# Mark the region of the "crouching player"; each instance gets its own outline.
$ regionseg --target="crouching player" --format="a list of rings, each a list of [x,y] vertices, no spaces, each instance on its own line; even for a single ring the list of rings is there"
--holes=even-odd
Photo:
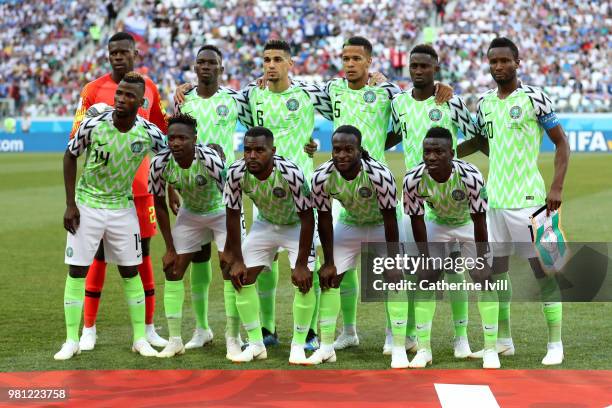
[[[322,291],[320,303],[319,321],[321,336],[321,347],[308,358],[308,364],[320,364],[324,362],[336,362],[336,356],[333,345],[337,317],[340,309],[340,284],[346,272],[355,268],[361,249],[362,242],[378,242],[397,243],[400,239],[396,213],[397,201],[396,185],[391,171],[385,166],[372,158],[361,146],[362,134],[355,126],[343,125],[336,129],[332,137],[332,159],[320,166],[313,174],[313,200],[318,212],[319,235],[324,255],[324,263],[319,271],[319,277]],[[405,348],[405,338],[408,308],[407,299],[387,303],[392,325],[394,344],[392,351],[391,368],[408,368],[408,361]],[[332,215],[332,199],[338,200],[343,208],[338,222],[334,229]]]
[[[157,154],[151,163],[149,186],[151,192],[155,197],[155,207],[158,214],[158,221],[166,246],[166,252],[163,258],[163,267],[166,277],[164,295],[164,303],[170,337],[168,345],[159,353],[158,357],[171,357],[185,352],[181,336],[182,309],[184,298],[184,288],[183,277],[188,266],[195,257],[201,257],[203,247],[214,239],[218,248],[224,248],[226,236],[225,228],[226,224],[222,194],[224,183],[224,164],[222,158],[212,149],[197,143],[196,120],[189,115],[177,114],[170,119],[168,129],[168,148]],[[235,304],[234,292],[227,273],[224,277],[224,297],[227,318],[226,335],[227,357],[239,354],[241,350],[238,337],[239,331],[239,322]],[[168,209],[165,199],[165,191],[167,183],[180,193],[183,198],[183,203],[178,213],[174,227],[171,232]]]
[[[409,171],[404,179],[404,201],[405,213],[411,217],[413,234],[417,243],[435,242],[440,243],[461,243],[461,256],[467,259],[480,260],[479,267],[469,270],[473,281],[482,285],[483,290],[479,291],[478,307],[481,315],[484,337],[484,349],[483,368],[499,368],[500,364],[496,351],[498,303],[495,290],[486,290],[485,286],[491,275],[491,271],[488,263],[488,240],[486,220],[487,202],[483,176],[475,166],[460,160],[453,160],[452,136],[448,129],[433,126],[428,132],[423,142],[423,162]],[[421,368],[433,362],[430,341],[432,323],[436,305],[435,290],[424,289],[419,281],[415,303],[415,315],[418,343],[418,352],[410,364],[410,368]],[[450,254],[450,246],[438,245],[434,247],[420,246],[426,256],[444,258]],[[430,267],[418,272],[420,281],[435,282],[440,278],[441,269],[437,271]],[[425,215],[425,202],[431,211]]]
[[[246,362],[267,357],[261,329],[259,299],[255,284],[257,277],[266,267],[270,268],[276,254],[280,249],[286,249],[289,254],[292,284],[296,287],[293,307],[294,327],[289,364],[302,364],[306,361],[304,347],[316,301],[312,280],[314,261],[313,237],[314,229],[314,218],[309,187],[302,171],[293,162],[275,155],[274,138],[270,130],[263,127],[253,127],[246,132],[244,139],[244,158],[237,161],[229,168],[224,193],[227,218],[227,239],[222,261],[227,267],[236,292],[236,305],[242,322],[249,335],[249,344],[243,352],[230,358],[235,362]],[[243,192],[251,199],[259,210],[259,214],[242,246],[240,234],[242,199]]]

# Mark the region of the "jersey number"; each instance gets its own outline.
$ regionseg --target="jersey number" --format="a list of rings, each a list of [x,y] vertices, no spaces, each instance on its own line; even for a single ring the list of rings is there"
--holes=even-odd
[[[100,150],[94,149],[94,162],[96,162],[103,163],[106,167],[108,164],[110,154],[110,152],[105,152]]]
[[[339,118],[340,116],[340,105],[341,101],[335,101],[334,104],[333,109],[335,118]]]
[[[149,220],[151,224],[155,224],[156,222],[155,206],[151,206],[149,208],[148,206],[149,216]]]
[[[263,115],[263,111],[259,110],[256,111],[256,115],[257,125],[260,126],[264,126]]]

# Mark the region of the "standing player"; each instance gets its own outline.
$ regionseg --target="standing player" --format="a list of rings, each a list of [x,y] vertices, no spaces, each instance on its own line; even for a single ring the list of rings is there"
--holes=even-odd
[[[249,107],[244,103],[237,103],[243,95],[233,90],[219,85],[220,77],[224,70],[221,51],[217,47],[210,45],[205,45],[198,50],[194,67],[198,80],[197,86],[188,91],[184,96],[184,102],[177,106],[178,110],[195,118],[197,122],[197,137],[199,142],[203,144],[217,144],[222,148],[227,164],[231,165],[235,160],[234,147],[234,134],[236,129],[237,121],[241,120],[246,127],[251,125],[244,120],[251,117],[242,110]],[[191,270],[191,284],[192,302],[196,319],[196,328],[192,339],[185,345],[186,349],[201,347],[213,340],[213,334],[208,323],[208,294],[212,276],[212,271],[210,259],[211,251],[211,244],[207,243],[193,256]],[[225,280],[224,297],[227,312],[232,316],[237,316],[234,291],[229,280]],[[227,333],[231,338],[235,337],[232,329]],[[172,210],[176,213],[178,209],[171,203]],[[222,251],[223,247],[218,247],[218,251]]]
[[[428,130],[434,126],[446,128],[452,133],[452,149],[456,148],[458,132],[468,134],[470,138],[477,135],[476,127],[472,121],[470,112],[460,97],[454,96],[448,101],[438,105],[434,99],[435,86],[434,76],[440,70],[437,52],[429,45],[422,44],[414,47],[410,53],[409,70],[414,89],[396,94],[391,104],[393,132],[387,140],[387,147],[391,147],[402,141],[405,165],[407,170],[414,168],[423,159],[423,140]],[[450,291],[452,315],[455,333],[454,346],[454,354],[456,358],[467,358],[471,353],[467,336],[468,312],[468,296],[465,290]],[[463,281],[463,275],[447,271],[445,280],[458,283]],[[404,217],[404,229],[408,240],[412,241],[412,230],[409,217]],[[390,347],[386,346],[386,352],[390,353]],[[432,211],[428,208],[426,212]]]
[[[64,157],[64,179],[66,191],[67,208],[64,217],[64,227],[68,231],[65,260],[69,267],[64,296],[64,306],[68,338],[54,358],[58,360],[66,360],[80,353],[78,331],[85,294],[85,280],[91,263],[102,238],[105,252],[109,260],[117,264],[122,277],[133,328],[133,350],[145,356],[154,356],[158,353],[149,344],[145,336],[145,295],[142,282],[138,276],[137,266],[142,262],[142,248],[137,216],[131,193],[131,184],[141,162],[149,150],[157,153],[165,147],[163,135],[156,126],[136,114],[144,102],[145,80],[139,74],[131,72],[125,74],[117,87],[114,100],[115,109],[88,120],[82,124],[69,144]],[[85,166],[75,191],[77,157],[87,151]]]
[[[544,365],[561,364],[564,356],[561,338],[562,304],[559,300],[559,289],[555,279],[544,274],[531,243],[529,228],[531,215],[541,206],[546,205],[548,213],[560,207],[563,186],[569,160],[570,149],[564,132],[554,111],[551,101],[541,89],[521,83],[516,75],[520,62],[518,47],[510,40],[502,37],[493,40],[488,48],[487,55],[491,74],[498,87],[481,96],[478,104],[477,121],[483,136],[471,139],[458,147],[459,156],[467,155],[479,148],[489,155],[490,168],[488,177],[489,227],[492,243],[518,243],[517,253],[529,261],[540,288],[543,300],[543,310],[548,326],[548,351],[542,361]],[[514,349],[510,328],[510,310],[511,286],[508,274],[509,258],[513,251],[512,245],[493,245],[494,260],[493,265],[494,280],[507,282],[507,290],[498,290],[499,302],[499,337],[497,343],[497,351],[503,355],[514,355]],[[548,194],[537,164],[541,140],[545,132],[555,145],[554,177]],[[482,352],[473,354],[481,357]]]
[[[149,157],[145,155],[133,181],[134,204],[138,215],[142,244],[143,259],[138,269],[145,291],[147,340],[156,347],[164,347],[167,342],[156,333],[153,322],[155,304],[154,287],[154,275],[151,259],[149,255],[150,239],[156,232],[156,224],[153,199],[148,193],[147,183],[149,164]],[[133,71],[135,58],[138,54],[133,37],[124,31],[113,35],[108,41],[108,56],[111,67],[111,72],[87,84],[82,90],[80,105],[76,113],[72,131],[71,138],[75,135],[88,109],[98,102],[113,105],[118,84],[127,72]],[[96,255],[88,273],[84,311],[84,326],[80,344],[81,350],[93,350],[96,340],[96,320],[106,269],[103,244]],[[149,78],[145,77],[146,85],[143,104],[139,108],[139,115],[155,124],[162,132],[166,131],[165,116],[161,107],[160,96],[156,86]]]
[[[296,286],[293,306],[294,322],[293,338],[289,360],[291,364],[305,364],[304,346],[315,305],[315,296],[312,286],[314,259],[313,237],[314,229],[314,218],[309,187],[303,173],[294,163],[275,154],[274,139],[272,132],[264,127],[253,127],[246,132],[244,139],[244,159],[235,162],[229,169],[223,198],[227,208],[227,238],[222,260],[230,266],[229,274],[236,289],[236,302],[241,320],[249,335],[249,345],[240,355],[230,357],[235,362],[246,362],[267,357],[259,319],[259,300],[255,286],[255,281],[264,268],[270,266],[277,252],[285,248],[289,253],[292,283]],[[242,246],[240,235],[240,215],[243,191],[260,210]]]
[[[362,242],[379,242],[398,243],[400,238],[396,215],[397,198],[395,181],[391,172],[387,167],[372,158],[361,146],[362,134],[355,126],[345,125],[337,128],[332,137],[332,159],[317,168],[313,177],[313,200],[318,212],[319,234],[324,254],[324,263],[319,271],[319,277],[322,290],[319,318],[321,333],[321,346],[308,360],[308,364],[320,364],[324,362],[335,362],[336,356],[333,343],[337,316],[339,311],[341,283],[347,271],[355,268]],[[391,317],[394,336],[394,346],[392,352],[392,368],[408,368],[408,360],[404,346],[407,320],[407,301],[388,302],[387,307]],[[332,208],[332,199],[338,200],[344,209],[336,226],[333,225]]]
[[[486,193],[483,176],[475,166],[460,160],[454,160],[453,135],[448,129],[441,127],[432,127],[427,132],[423,143],[423,162],[410,169],[404,179],[404,211],[410,216],[415,243],[460,243],[462,256],[473,261],[488,259],[486,214],[487,208]],[[418,343],[418,352],[409,365],[413,368],[421,368],[432,362],[432,354],[430,342],[432,323],[436,305],[434,290],[420,290],[416,291],[415,313]],[[497,292],[483,289],[479,294],[478,308],[481,314],[485,342],[483,368],[500,368],[500,363],[495,348],[497,333],[497,317],[498,313]],[[479,270],[470,270],[472,279],[484,286],[486,280],[490,278],[490,268],[483,264]],[[425,250],[427,256],[435,256],[441,259],[448,256],[450,251],[442,250],[442,244],[433,244],[437,246]],[[439,273],[429,273],[419,279],[434,282],[439,279]],[[458,280],[449,280],[447,275],[446,281],[452,283]],[[425,212],[426,204],[430,211]]]
[[[190,262],[197,256],[202,256],[203,243],[207,243],[214,238],[219,249],[225,246],[225,213],[222,198],[224,170],[223,160],[212,149],[197,143],[196,119],[184,114],[179,114],[170,118],[168,128],[168,148],[157,154],[151,162],[149,187],[155,198],[155,203],[160,229],[166,245],[166,252],[163,258],[164,270],[166,277],[164,295],[164,302],[169,331],[169,343],[158,355],[158,357],[171,357],[177,354],[183,354],[185,350],[181,336],[182,309],[184,297],[183,277]],[[173,186],[182,196],[184,201],[179,211],[174,228],[170,231],[170,220],[165,198],[166,183]],[[240,345],[238,341],[239,323],[237,314],[227,313],[227,356],[240,353]],[[233,307],[226,306],[226,312],[235,309],[235,298],[231,297]],[[229,277],[225,276],[225,291],[228,285],[233,290]]]
[[[373,86],[368,85],[369,71],[372,60],[372,45],[366,38],[357,36],[348,39],[343,46],[342,53],[342,60],[345,77],[331,80],[325,86],[325,94],[329,101],[332,109],[321,111],[327,118],[333,121],[334,130],[343,125],[352,125],[360,129],[363,136],[362,146],[370,153],[372,158],[384,164],[386,160],[384,153],[386,146],[391,110],[391,101],[394,95],[402,91],[397,85],[386,82]],[[340,290],[342,302],[343,330],[333,346],[337,349],[342,349],[360,344],[356,330],[356,321],[359,287],[357,270],[349,270],[344,276]],[[452,95],[452,89],[445,85],[441,85],[436,93],[436,101],[440,103],[449,100]],[[398,210],[398,217],[402,217],[402,213]],[[387,324],[390,317],[387,313]]]

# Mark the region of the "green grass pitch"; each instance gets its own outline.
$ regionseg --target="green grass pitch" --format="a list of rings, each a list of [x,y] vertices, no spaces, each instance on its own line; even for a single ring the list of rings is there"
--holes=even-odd
[[[0,347],[0,371],[87,369],[231,369],[237,368],[291,369],[287,363],[292,325],[291,306],[293,293],[288,275],[286,256],[281,256],[281,275],[277,303],[277,320],[281,346],[269,349],[268,360],[239,366],[225,360],[224,329],[224,314],[221,279],[215,255],[213,278],[210,294],[209,320],[215,335],[212,345],[172,359],[145,358],[131,353],[131,330],[122,288],[115,266],[109,266],[98,319],[98,341],[96,349],[64,362],[54,362],[53,356],[64,340],[63,290],[67,269],[63,262],[65,238],[62,222],[65,205],[61,154],[2,154],[0,158],[0,194],[3,213],[0,224],[1,294],[0,320],[2,324]],[[574,154],[571,160],[564,191],[564,228],[570,241],[612,241],[612,223],[608,222],[612,205],[612,188],[608,177],[612,172],[611,155]],[[561,369],[612,369],[612,362],[607,352],[612,331],[612,303],[566,304],[564,308],[563,335],[566,359]],[[358,330],[362,344],[357,348],[338,352],[338,363],[321,366],[325,368],[352,369],[386,369],[391,359],[380,354],[384,337],[384,309],[382,304],[362,303],[358,309]],[[511,319],[517,356],[501,358],[503,368],[541,368],[540,361],[546,350],[545,321],[538,303],[513,303]],[[452,355],[452,328],[448,303],[442,302],[438,305],[432,336],[435,368],[479,368],[478,361],[456,361]],[[159,234],[154,238],[152,247],[157,287],[156,325],[163,336],[168,336],[163,308],[163,275],[161,269],[163,242]],[[472,349],[477,351],[483,343],[477,308],[471,304],[469,334]],[[194,324],[189,293],[184,303],[183,340],[189,340]],[[541,154],[540,167],[549,186],[553,168],[553,154]],[[389,162],[398,180],[403,178],[403,162],[399,153],[389,153]],[[477,155],[470,158],[486,175],[488,165],[485,157]],[[330,155],[319,153],[317,163],[323,162]]]

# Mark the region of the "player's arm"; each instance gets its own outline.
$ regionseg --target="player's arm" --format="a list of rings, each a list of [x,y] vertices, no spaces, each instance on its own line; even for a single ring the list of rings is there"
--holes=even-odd
[[[410,217],[413,236],[420,253],[429,256],[427,241],[427,231],[424,219],[425,209],[424,198],[419,195],[418,190],[419,185],[425,165],[421,164],[408,172],[404,178],[403,185],[403,197],[404,213]]]
[[[313,282],[313,275],[308,268],[308,261],[311,254],[314,231],[314,213],[311,207],[310,209],[298,213],[300,220],[300,226],[299,249],[295,267],[292,273],[292,282],[301,292],[305,294],[312,288]]]
[[[489,148],[487,135],[485,131],[485,122],[483,113],[481,107],[482,98],[479,99],[477,107],[476,122],[472,122],[474,127],[473,132],[468,131],[464,132],[465,140],[457,146],[457,157],[460,158],[466,157],[479,151],[488,156],[489,154]]]
[[[392,128],[387,134],[387,138],[385,144],[385,150],[389,149],[399,144],[402,140],[401,124],[399,118],[397,110],[397,104],[394,99],[391,104],[391,114]]]
[[[72,128],[70,134],[70,140],[74,137],[80,126],[85,117],[87,110],[93,105],[92,92],[93,94],[91,82],[82,89],[80,97],[79,105],[75,114]]]
[[[334,245],[333,230],[332,202],[330,197],[325,190],[324,184],[329,173],[326,168],[322,166],[315,171],[312,180],[312,193],[313,205],[317,211],[318,219],[317,217],[319,238],[322,248],[324,261],[319,270],[319,279],[322,291],[334,287],[338,287],[337,278],[337,272],[334,262],[334,258],[333,243]],[[326,166],[332,166],[329,161]]]
[[[157,221],[166,247],[166,251],[162,258],[163,270],[165,271],[174,264],[177,256],[174,246],[171,231],[169,211],[166,202],[166,181],[163,175],[167,161],[172,153],[168,149],[152,159],[150,164],[148,185],[149,193],[153,195]]]
[[[553,180],[546,200],[547,208],[547,215],[552,211],[556,210],[560,207],[562,200],[562,193],[564,181],[568,166],[570,153],[570,148],[564,131],[561,125],[559,124],[554,127],[547,130],[547,134],[555,146],[554,171]]]
[[[196,86],[190,83],[184,83],[179,85],[178,85],[176,89],[175,90],[174,98],[173,98],[175,106],[180,105],[182,105],[185,101],[185,95],[192,89]]]
[[[164,134],[167,133],[167,117],[162,107],[161,98],[159,91],[157,87],[152,81],[148,81],[149,85],[151,85],[153,89],[153,98],[149,120],[151,122],[157,126]]]
[[[240,160],[231,165],[228,171],[227,181],[225,185],[223,197],[226,208],[226,225],[227,235],[225,245],[220,262],[223,269],[229,268],[229,275],[235,288],[239,290],[247,277],[247,269],[244,263],[243,255],[241,247],[241,235],[240,230],[241,224],[240,215],[242,207],[242,191],[240,181],[244,173],[245,164],[243,160]]]

